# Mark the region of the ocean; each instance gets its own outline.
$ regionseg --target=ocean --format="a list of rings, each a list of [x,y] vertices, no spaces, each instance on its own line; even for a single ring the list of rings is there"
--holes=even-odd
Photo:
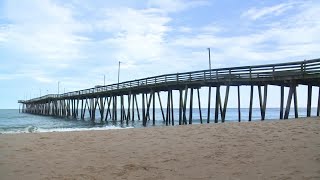
[[[0,134],[13,133],[22,133],[45,132],[56,132],[75,131],[98,130],[118,129],[135,128],[142,128],[142,121],[138,119],[137,113],[135,111],[135,120],[136,121],[122,124],[119,122],[100,122],[99,111],[96,112],[96,122],[89,121],[89,117],[85,117],[85,120],[76,119],[70,118],[66,118],[46,116],[35,115],[24,113],[19,113],[19,109],[0,109]],[[226,115],[226,122],[238,122],[238,108],[228,108]],[[279,108],[267,108],[266,113],[266,121],[271,120],[279,119]],[[156,109],[156,126],[166,126],[162,119],[162,114],[160,109]],[[243,123],[248,121],[249,108],[241,108],[241,119]],[[253,121],[261,120],[260,110],[258,107],[253,109],[252,117]],[[199,110],[195,108],[193,111],[193,124],[200,124]],[[179,125],[178,124],[179,109],[174,109],[174,115],[175,125]],[[206,123],[207,119],[207,109],[203,108],[202,113],[203,123]],[[306,108],[299,108],[299,117],[306,117]],[[214,123],[214,108],[211,108],[210,119],[210,123]],[[316,117],[316,108],[312,108],[311,115]],[[290,113],[289,118],[294,118],[294,112],[292,108]],[[147,127],[153,126],[152,121],[148,121]],[[189,109],[187,109],[187,120],[189,116]],[[150,114],[151,119],[153,114]],[[220,120],[220,114],[219,117]]]

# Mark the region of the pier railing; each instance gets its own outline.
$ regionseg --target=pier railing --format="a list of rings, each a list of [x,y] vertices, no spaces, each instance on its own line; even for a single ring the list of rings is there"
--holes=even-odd
[[[169,84],[191,83],[202,82],[228,82],[246,81],[248,82],[253,81],[270,80],[285,79],[286,77],[304,79],[312,78],[320,76],[320,59],[315,59],[309,60],[295,62],[285,63],[250,66],[235,67],[203,70],[198,71],[179,73],[162,75],[129,81],[103,86],[97,86],[92,88],[76,91],[60,94],[50,94],[40,97],[32,99],[25,101],[20,100],[19,102],[22,103],[34,102],[52,98],[65,98],[83,95],[88,95],[101,92],[101,93],[110,91],[119,90],[124,90],[129,88],[133,88],[159,86]]]

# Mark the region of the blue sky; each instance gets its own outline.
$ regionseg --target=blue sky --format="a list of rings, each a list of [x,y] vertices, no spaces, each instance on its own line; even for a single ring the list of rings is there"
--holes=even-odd
[[[302,0],[249,0],[245,1],[231,0],[220,1],[216,0],[159,0],[123,1],[95,0],[91,1],[79,0],[32,0],[28,1],[12,0],[0,0],[0,108],[18,108],[17,100],[37,96],[41,93],[57,93],[57,82],[60,81],[60,92],[69,91],[92,87],[99,84],[103,84],[103,76],[106,75],[106,84],[115,83],[117,79],[117,73],[118,61],[122,61],[120,81],[130,80],[167,73],[172,73],[204,69],[208,68],[207,47],[211,47],[212,53],[213,68],[222,67],[284,62],[307,59],[319,58],[320,40],[320,1]],[[299,87],[299,96],[304,96],[305,88]],[[305,106],[305,101],[301,100],[298,105]],[[271,99],[270,106],[276,106]],[[233,101],[231,97],[231,106]]]

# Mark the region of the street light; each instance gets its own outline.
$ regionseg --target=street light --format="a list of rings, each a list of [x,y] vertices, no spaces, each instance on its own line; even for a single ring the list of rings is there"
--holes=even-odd
[[[120,64],[121,62],[119,60],[118,73],[118,86],[117,84],[118,88],[119,90],[119,85],[120,71]]]
[[[211,59],[210,48],[206,48],[208,49],[209,63],[210,75],[210,80],[211,78],[211,72],[212,74],[211,69]]]
[[[58,96],[59,94],[60,82],[59,80],[58,83]]]
[[[210,48],[206,48],[208,49],[209,63],[209,68],[211,71],[211,59]]]
[[[105,85],[105,74],[104,76],[104,87]]]

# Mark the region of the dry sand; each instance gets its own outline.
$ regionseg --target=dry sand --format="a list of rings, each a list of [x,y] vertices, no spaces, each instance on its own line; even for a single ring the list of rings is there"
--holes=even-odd
[[[186,126],[146,128],[137,129],[94,131],[47,133],[0,135],[0,179],[142,179],[254,179],[320,179],[320,118],[312,118],[307,120],[292,120],[240,123],[211,124]]]

